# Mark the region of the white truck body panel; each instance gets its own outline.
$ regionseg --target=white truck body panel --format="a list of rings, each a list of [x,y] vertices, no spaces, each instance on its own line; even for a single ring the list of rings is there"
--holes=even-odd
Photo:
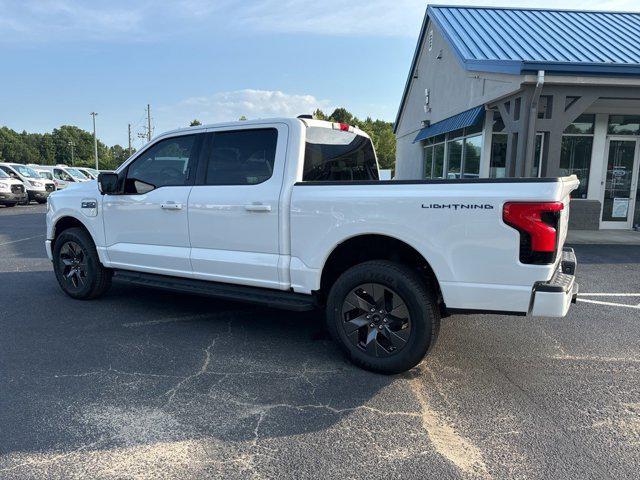
[[[578,186],[575,177],[562,179],[498,181],[378,182],[302,182],[306,129],[309,125],[327,127],[327,122],[292,119],[274,119],[205,126],[170,132],[155,139],[120,168],[121,172],[150,146],[172,136],[241,129],[274,128],[279,131],[273,174],[267,181],[254,185],[200,185],[160,188],[141,195],[101,195],[96,181],[81,183],[50,196],[47,217],[47,250],[50,258],[56,223],[66,217],[73,217],[85,226],[94,240],[102,263],[107,267],[297,292],[309,294],[319,289],[323,268],[333,250],[348,239],[362,235],[383,235],[402,241],[420,253],[433,269],[447,308],[531,313],[534,284],[551,279],[560,259],[549,265],[522,264],[519,260],[519,232],[502,221],[504,202],[564,202],[558,248],[562,248],[567,229],[569,193]],[[541,301],[533,310],[534,314],[563,316],[569,306],[565,299],[539,293]],[[80,208],[81,202],[95,202],[95,208]]]

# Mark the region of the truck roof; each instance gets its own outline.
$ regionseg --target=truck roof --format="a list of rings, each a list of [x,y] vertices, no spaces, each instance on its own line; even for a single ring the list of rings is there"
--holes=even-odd
[[[224,122],[202,125],[191,127],[184,127],[164,132],[156,137],[185,132],[199,132],[206,129],[223,127],[244,126],[268,124],[279,123],[292,124],[300,122],[309,127],[331,128],[339,130],[341,125],[347,125],[338,123],[321,120],[289,117],[277,117],[271,118]],[[365,137],[369,138],[369,135],[355,126],[349,125],[349,131]]]

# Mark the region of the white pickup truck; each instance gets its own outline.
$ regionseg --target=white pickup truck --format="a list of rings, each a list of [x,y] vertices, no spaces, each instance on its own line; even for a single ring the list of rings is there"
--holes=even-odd
[[[112,276],[131,282],[297,310],[325,307],[328,329],[353,362],[367,369],[388,373],[404,371],[418,364],[435,342],[441,317],[453,313],[488,312],[540,316],[565,316],[578,291],[574,278],[576,263],[572,249],[562,249],[567,232],[569,195],[579,184],[576,178],[417,180],[413,181],[379,181],[376,154],[367,134],[348,125],[300,118],[238,122],[176,130],[159,136],[114,172],[100,174],[98,181],[76,184],[51,195],[48,202],[46,248],[62,290],[75,299],[97,298],[110,287]]]

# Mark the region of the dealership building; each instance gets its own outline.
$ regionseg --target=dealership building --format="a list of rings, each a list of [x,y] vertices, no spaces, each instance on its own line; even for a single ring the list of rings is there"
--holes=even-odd
[[[531,9],[428,6],[395,124],[397,143],[396,179],[536,177],[577,175],[581,183],[571,202],[571,227],[575,229],[640,229],[640,13],[604,12]]]

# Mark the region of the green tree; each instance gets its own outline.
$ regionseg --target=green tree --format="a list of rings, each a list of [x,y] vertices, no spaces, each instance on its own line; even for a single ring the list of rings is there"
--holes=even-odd
[[[329,120],[334,122],[343,123],[351,125],[355,125],[355,120],[357,120],[354,115],[344,108],[336,108],[333,112],[329,117]]]
[[[0,127],[0,157],[4,162],[31,163],[51,165],[60,163],[71,164],[71,141],[74,146],[74,161],[76,165],[93,167],[95,163],[94,154],[93,137],[91,133],[72,125],[63,125],[49,133],[28,133],[24,131],[20,133],[6,127]],[[396,143],[392,123],[368,117],[362,121],[346,109],[342,107],[336,109],[328,116],[319,108],[312,113],[316,119],[349,124],[362,129],[370,136],[377,152],[380,167],[393,169],[395,165]],[[105,169],[115,169],[128,158],[128,150],[118,144],[110,147],[98,140],[99,167]],[[195,118],[190,124],[194,126],[201,123]],[[247,120],[247,116],[242,115],[239,120]]]
[[[125,161],[129,158],[129,153],[127,149],[117,144],[109,148],[112,162],[107,169],[115,169],[119,166]],[[135,153],[135,149],[132,149],[132,154]]]
[[[322,110],[318,108],[318,109],[315,110],[312,115],[314,119],[319,120],[327,120],[327,116],[325,114]]]
[[[203,124],[197,119],[195,119],[191,121],[189,127],[199,126]]]

